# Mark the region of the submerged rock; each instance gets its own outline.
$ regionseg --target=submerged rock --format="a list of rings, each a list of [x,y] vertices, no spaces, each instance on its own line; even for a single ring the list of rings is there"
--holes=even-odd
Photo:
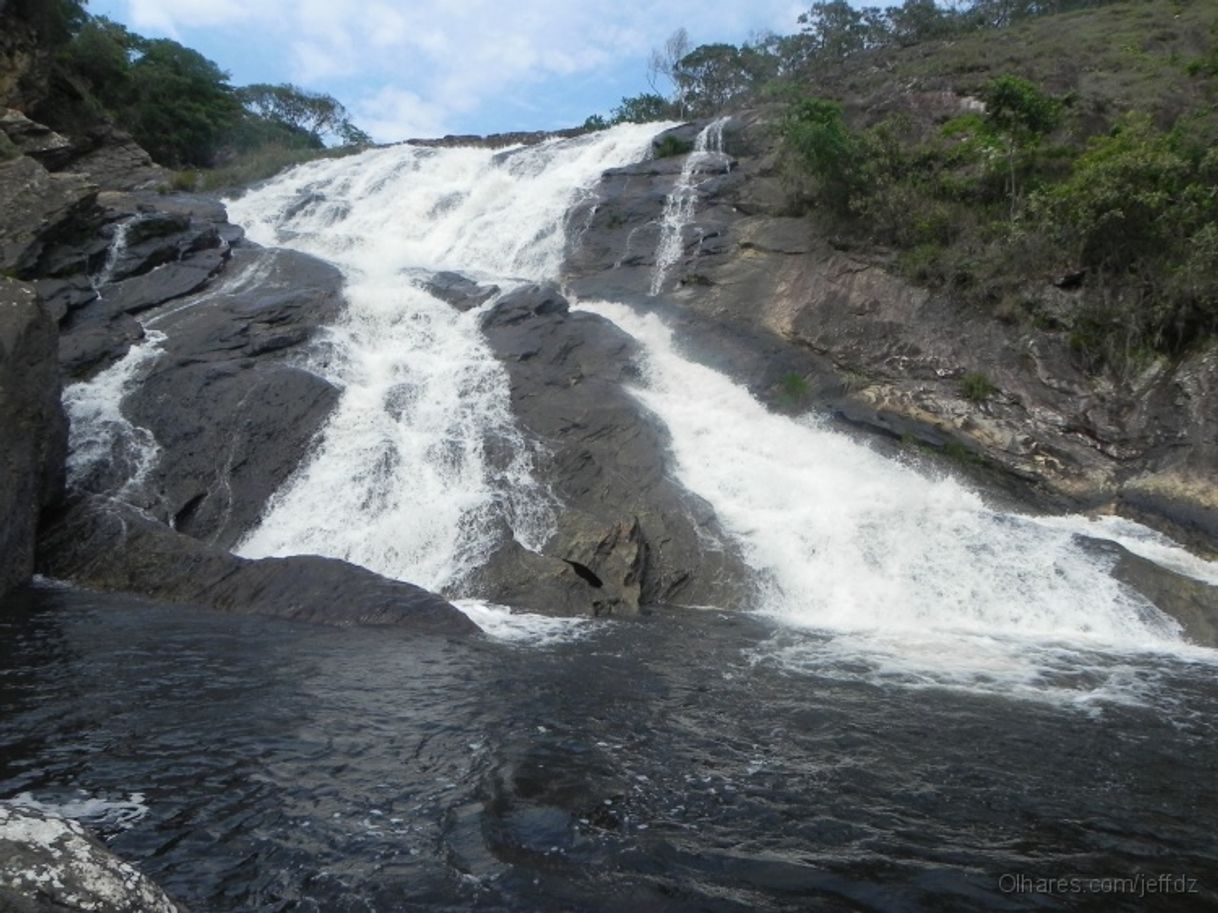
[[[115,856],[77,822],[35,810],[0,803],[0,908],[9,913],[187,913],[186,909],[173,901],[167,894],[132,865]]]
[[[424,633],[465,634],[479,631],[466,615],[439,596],[408,583],[392,580],[339,560],[310,555],[246,560],[177,532],[149,518],[130,505],[99,497],[73,498],[43,529],[39,544],[39,569],[42,574],[94,589],[132,593],[163,601],[198,605],[224,612],[267,615],[325,624],[395,625]]]
[[[60,384],[56,361],[57,340],[53,323],[30,286],[0,277],[0,486],[0,595],[29,580],[34,564],[35,535],[40,511],[60,497],[64,482],[64,463],[67,446],[67,423],[60,400]]]
[[[513,409],[523,431],[538,443],[537,475],[561,501],[556,533],[542,555],[532,554],[513,541],[506,542],[477,577],[487,598],[539,611],[560,614],[632,614],[647,605],[666,603],[738,606],[749,591],[750,572],[719,527],[710,505],[674,481],[667,431],[626,389],[639,375],[637,344],[626,334],[596,315],[575,313],[553,285],[533,285],[509,293],[486,314],[481,325],[490,345],[509,371]]]
[[[418,282],[419,286],[433,296],[451,305],[459,311],[471,310],[485,303],[500,292],[499,287],[494,285],[482,285],[458,272],[442,271],[433,274]]]

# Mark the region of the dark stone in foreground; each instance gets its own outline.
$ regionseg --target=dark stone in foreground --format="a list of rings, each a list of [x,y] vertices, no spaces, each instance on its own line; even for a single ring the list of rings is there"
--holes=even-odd
[[[752,575],[718,524],[710,505],[674,481],[668,432],[625,388],[639,377],[638,346],[630,336],[596,315],[569,312],[568,303],[553,285],[533,285],[509,293],[483,317],[482,328],[495,354],[504,362],[510,377],[513,408],[522,430],[539,443],[536,472],[562,502],[555,535],[542,557],[508,540],[478,576],[486,598],[552,614],[630,614],[649,604],[675,603],[737,607],[747,600]]]
[[[0,277],[0,595],[29,580],[33,569],[36,528],[40,511],[62,495],[67,444],[67,423],[60,401],[60,387],[56,359],[57,340],[54,325],[30,286]]]
[[[133,866],[115,856],[77,822],[39,811],[0,803],[0,909],[8,913],[148,913],[187,913],[186,908],[172,901],[167,894]]]
[[[194,604],[225,612],[267,615],[317,623],[341,625],[395,625],[424,633],[468,634],[480,629],[461,612],[439,596],[408,583],[391,580],[341,560],[312,556],[249,560],[168,529],[122,502],[96,497],[73,498],[44,528],[39,543],[39,571],[45,575],[97,590],[127,592],[163,601]]]

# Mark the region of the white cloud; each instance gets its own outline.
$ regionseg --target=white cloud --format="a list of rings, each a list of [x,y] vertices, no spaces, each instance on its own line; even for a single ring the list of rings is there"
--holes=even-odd
[[[358,123],[376,140],[388,142],[411,137],[426,137],[437,136],[450,132],[446,112],[412,92],[387,85],[375,94],[357,102],[354,112]]]
[[[283,78],[335,93],[340,81],[367,130],[380,138],[399,138],[433,124],[434,129],[449,129],[459,116],[489,105],[501,106],[542,82],[592,78],[623,59],[637,58],[641,77],[645,56],[677,27],[687,26],[694,41],[741,40],[754,28],[795,29],[793,0],[671,0],[657,5],[653,0],[355,0],[127,0],[132,26],[180,36],[188,29],[238,29],[247,36],[253,32],[268,55],[287,56]],[[407,134],[388,134],[414,124]]]

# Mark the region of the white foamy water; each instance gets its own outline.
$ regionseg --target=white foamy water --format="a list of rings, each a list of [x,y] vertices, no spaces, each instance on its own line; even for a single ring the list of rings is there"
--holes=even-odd
[[[527,548],[540,548],[553,526],[551,497],[532,479],[532,458],[511,417],[507,374],[490,353],[478,329],[478,313],[462,314],[413,285],[410,276],[426,270],[454,269],[502,284],[556,276],[564,249],[566,213],[576,198],[594,185],[605,169],[634,162],[645,154],[658,127],[629,125],[583,137],[506,151],[471,148],[440,149],[400,146],[303,166],[230,204],[230,213],[256,241],[299,249],[337,264],[347,276],[348,311],[313,366],[343,389],[342,397],[313,455],[270,505],[259,527],[238,548],[247,557],[308,553],[334,556],[432,589],[456,592],[466,575],[486,559],[504,523]]]
[[[723,117],[711,122],[697,134],[693,149],[686,157],[680,174],[672,190],[667,197],[661,219],[661,233],[657,248],[650,292],[653,296],[660,294],[673,267],[680,258],[684,248],[684,236],[686,228],[693,221],[699,196],[700,173],[716,160],[722,158],[724,127],[731,118]]]
[[[680,481],[708,500],[764,580],[760,609],[807,636],[780,636],[761,653],[790,667],[909,684],[954,684],[1006,693],[1089,695],[1130,689],[1112,679],[1123,674],[1119,663],[1092,683],[1070,678],[1072,664],[1094,653],[1157,652],[1212,659],[1212,652],[1186,647],[1176,622],[1110,576],[1107,561],[1080,546],[1073,535],[1082,518],[1055,523],[989,509],[978,494],[953,479],[927,477],[807,418],[795,420],[769,412],[746,391],[716,372],[681,357],[663,321],[617,304],[599,302],[580,305],[612,320],[645,344],[648,365],[647,384],[635,394],[669,426]]]
[[[29,809],[78,821],[91,826],[118,829],[129,828],[145,816],[149,810],[142,793],[132,793],[124,799],[108,799],[94,796],[80,789],[68,793],[58,794],[42,794],[39,798],[27,791],[5,800],[5,804],[16,807]]]
[[[533,613],[515,612],[509,607],[477,600],[454,600],[453,605],[460,609],[488,635],[499,640],[533,646],[550,645],[579,639],[593,632],[594,621],[588,617],[556,617],[544,616]]]
[[[68,467],[69,484],[89,490],[105,491],[122,500],[141,487],[160,456],[160,448],[151,432],[147,429],[133,424],[122,412],[122,402],[125,396],[140,383],[161,353],[161,346],[166,337],[157,331],[148,331],[143,340],[131,347],[123,358],[91,379],[68,386],[63,392],[63,402],[70,421]]]

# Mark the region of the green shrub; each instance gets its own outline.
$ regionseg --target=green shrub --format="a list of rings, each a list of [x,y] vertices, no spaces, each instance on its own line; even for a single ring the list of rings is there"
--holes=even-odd
[[[986,375],[979,372],[971,371],[966,373],[961,377],[960,389],[963,396],[971,402],[978,403],[985,402],[998,392],[998,389]]]
[[[689,154],[693,148],[693,143],[682,139],[672,134],[666,134],[653,143],[654,158],[664,158]]]

